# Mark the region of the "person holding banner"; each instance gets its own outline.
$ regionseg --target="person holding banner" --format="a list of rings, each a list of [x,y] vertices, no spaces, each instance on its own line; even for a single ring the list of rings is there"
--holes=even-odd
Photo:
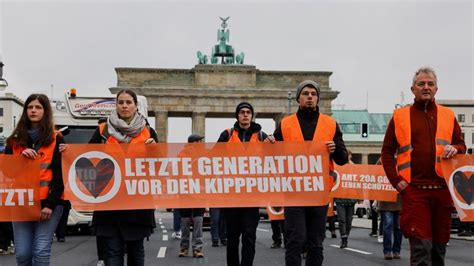
[[[331,169],[333,169],[332,160],[339,165],[345,165],[348,161],[348,154],[342,137],[342,133],[334,119],[326,115],[319,112],[320,85],[314,81],[310,80],[305,80],[298,85],[296,89],[296,99],[299,104],[298,112],[284,118],[276,129],[273,136],[269,140],[284,141],[324,141],[330,154],[331,162]],[[301,265],[301,255],[306,241],[308,251],[306,259],[306,265],[322,265],[323,259],[323,242],[325,235],[325,229],[328,205],[324,206],[306,207],[285,207],[285,215],[286,233],[288,237],[286,249],[285,260],[287,266]]]
[[[105,250],[105,265],[124,265],[124,260],[125,248],[127,255],[127,265],[144,265],[144,238],[150,236],[155,226],[154,210],[131,210],[109,211],[95,211],[93,215],[93,224],[95,227],[97,237],[103,239]],[[155,130],[151,128],[143,115],[137,112],[137,95],[132,90],[124,89],[117,93],[116,100],[116,110],[110,115],[105,123],[101,123],[88,143],[121,144],[139,144],[143,143],[148,144],[157,142],[157,135]]]
[[[32,160],[39,160],[41,163],[41,170],[38,179],[40,186],[39,194],[41,201],[41,212],[39,221],[13,222],[13,229],[15,241],[16,255],[17,265],[50,265],[51,248],[53,240],[53,235],[63,211],[62,201],[64,188],[62,174],[61,156],[59,150],[59,145],[65,141],[59,132],[54,130],[51,105],[47,96],[43,94],[32,94],[26,99],[21,117],[15,129],[12,134],[7,140],[7,145],[5,150],[5,154],[20,155]]]
[[[387,128],[382,149],[382,161],[384,169],[393,187],[401,193],[402,205],[400,216],[400,226],[403,233],[409,240],[411,265],[444,265],[446,246],[450,237],[451,215],[453,208],[453,202],[442,173],[441,161],[451,158],[456,154],[462,154],[466,152],[466,147],[461,135],[461,130],[453,111],[436,103],[435,96],[438,90],[437,77],[433,69],[426,67],[418,70],[414,75],[411,90],[415,97],[413,105],[400,108],[395,110]]]
[[[255,256],[255,250],[256,232],[259,220],[259,207],[252,207],[250,208],[223,208],[226,225],[227,245],[227,266],[248,266],[253,265],[253,261]],[[224,130],[220,135],[218,142],[256,142],[266,140],[267,136],[261,129],[260,125],[252,121],[254,117],[254,110],[252,105],[246,102],[242,102],[237,105],[235,115],[237,120],[232,128]],[[240,236],[242,236],[242,256],[240,260],[239,256],[239,248]]]

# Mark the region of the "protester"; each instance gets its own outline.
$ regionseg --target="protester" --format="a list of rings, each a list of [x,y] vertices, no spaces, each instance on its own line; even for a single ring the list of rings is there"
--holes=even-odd
[[[282,242],[285,246],[286,245],[285,226],[284,219],[280,219],[282,220],[271,220],[272,238],[273,242],[271,246],[272,249],[281,248],[282,246]]]
[[[144,238],[150,236],[155,226],[154,210],[121,210],[119,211],[95,211],[93,215],[93,222],[97,237],[101,238],[105,247],[105,265],[123,265],[125,251],[127,254],[127,265],[144,265]],[[148,144],[157,142],[157,135],[154,129],[151,128],[143,115],[137,112],[137,95],[131,90],[125,89],[117,92],[116,103],[116,109],[108,118],[106,123],[101,123],[88,143],[123,144]]]
[[[357,200],[351,199],[343,199],[335,198],[335,202],[338,218],[340,237],[341,235],[341,241],[340,248],[346,248],[348,245],[348,239],[352,225],[352,223],[354,212],[354,207]]]
[[[173,209],[173,229],[172,238],[177,239],[181,239],[182,235],[181,228],[181,222],[180,209]]]
[[[396,259],[400,259],[401,246],[402,240],[402,235],[399,222],[401,206],[401,198],[399,194],[397,196],[397,201],[395,202],[378,201],[377,211],[380,212],[383,219],[383,250],[385,260]],[[392,240],[392,234],[393,236],[393,243]]]
[[[13,233],[12,222],[0,222],[0,255],[5,255],[14,254],[14,246],[11,246],[11,245],[13,241]]]
[[[191,223],[193,228],[192,239],[192,252],[193,257],[198,258],[203,258],[204,256],[202,251],[203,245],[203,217],[205,209],[203,208],[187,208],[185,209],[180,209],[181,225],[181,233],[182,231],[180,246],[180,250],[179,257],[184,257],[188,255],[190,243],[190,231]],[[188,137],[188,143],[202,142],[204,137],[197,134],[193,134]],[[186,148],[182,155],[186,155],[187,151]]]
[[[227,241],[227,266],[248,266],[253,265],[255,253],[256,230],[259,222],[259,207],[252,207],[250,208],[226,208],[222,209],[225,216]],[[254,117],[254,110],[252,104],[245,102],[241,102],[236,106],[235,116],[237,120],[232,128],[224,130],[220,135],[218,142],[256,142],[265,140],[267,136],[261,129],[260,125],[252,121]],[[239,250],[240,236],[242,236],[242,245],[241,260],[239,257]]]
[[[325,141],[331,158],[331,170],[332,168],[332,159],[340,166],[348,162],[348,155],[342,138],[342,134],[335,120],[328,116],[319,112],[320,86],[315,81],[307,80],[302,82],[297,86],[296,93],[296,99],[299,104],[299,108],[297,113],[284,118],[274,132],[274,139],[278,141]],[[286,232],[288,237],[287,241],[285,259],[287,266],[292,265],[301,265],[301,256],[304,244],[306,239],[308,250],[306,261],[306,265],[322,265],[323,259],[323,242],[325,235],[325,229],[328,206],[306,207],[285,207],[285,220]]]
[[[38,160],[41,164],[41,168],[38,180],[40,187],[39,195],[41,202],[40,221],[17,222],[13,222],[13,229],[15,241],[16,255],[17,265],[49,265],[54,232],[61,216],[63,209],[62,203],[64,186],[62,176],[61,156],[59,150],[59,144],[64,143],[64,139],[59,133],[54,130],[51,105],[47,96],[43,94],[32,94],[26,99],[21,117],[16,127],[11,136],[7,139],[6,154],[22,155],[26,158],[33,160]]]
[[[461,130],[453,111],[436,103],[435,96],[438,90],[436,73],[430,68],[420,68],[414,76],[411,90],[415,97],[413,105],[400,108],[395,110],[388,126],[382,149],[382,160],[384,169],[387,176],[394,188],[401,193],[402,203],[402,208],[400,216],[400,224],[403,234],[409,239],[410,247],[410,261],[412,265],[444,265],[446,246],[450,238],[451,216],[453,205],[452,199],[442,174],[441,161],[451,158],[456,154],[462,154],[466,152],[466,147],[462,138]]]

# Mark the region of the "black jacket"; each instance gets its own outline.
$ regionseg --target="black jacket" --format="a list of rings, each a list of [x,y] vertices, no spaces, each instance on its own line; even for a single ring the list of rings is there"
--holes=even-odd
[[[257,136],[260,141],[262,141],[267,138],[267,134],[262,131],[261,130],[261,125],[258,124],[252,121],[250,126],[247,130],[240,127],[238,122],[235,122],[233,129],[233,130],[238,132],[239,139],[243,142],[247,142],[251,140],[250,139],[253,133],[257,133],[258,135]],[[225,129],[220,135],[220,136],[217,142],[227,142],[230,138],[229,132]]]
[[[313,140],[314,132],[315,132],[319,117],[319,106],[316,110],[298,109],[297,113],[297,117],[299,122],[301,131],[303,135],[305,141],[309,141]],[[335,142],[336,148],[335,152],[331,154],[331,158],[335,163],[339,165],[345,165],[348,161],[348,154],[342,137],[342,133],[339,128],[338,124],[336,122],[336,132],[334,136],[333,141]],[[283,141],[283,135],[281,129],[281,122],[274,132],[274,136],[277,141]]]
[[[146,209],[144,210],[125,210],[103,211],[95,211],[93,215],[93,225],[98,236],[104,236],[109,237],[121,235],[126,241],[143,239],[151,234],[156,224],[154,216],[154,210],[150,209]],[[104,143],[98,127],[88,143]],[[155,129],[149,128],[151,137],[156,141],[158,141]]]
[[[52,173],[53,177],[50,184],[49,193],[47,199],[41,200],[41,208],[47,207],[53,210],[59,204],[63,204],[63,200],[61,199],[64,189],[62,174],[62,162],[61,155],[59,151],[59,144],[64,143],[64,139],[62,135],[57,134],[56,139],[56,143],[53,154],[51,165]],[[13,154],[13,148],[7,145],[4,152],[6,154]],[[28,139],[27,148],[33,148],[33,141],[30,139]]]

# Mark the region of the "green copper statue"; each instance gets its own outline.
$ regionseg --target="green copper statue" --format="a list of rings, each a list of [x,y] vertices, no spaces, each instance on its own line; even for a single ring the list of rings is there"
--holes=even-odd
[[[218,30],[217,35],[217,40],[219,43],[212,48],[211,60],[210,60],[212,64],[218,64],[220,58],[221,64],[243,64],[245,56],[243,52],[236,56],[234,52],[234,48],[228,43],[230,38],[230,32],[227,28],[227,21],[231,18],[229,17],[224,18],[220,17],[221,21],[222,21],[221,26],[222,28]],[[206,55],[204,55],[198,50],[197,55],[199,64],[206,64],[208,60]]]

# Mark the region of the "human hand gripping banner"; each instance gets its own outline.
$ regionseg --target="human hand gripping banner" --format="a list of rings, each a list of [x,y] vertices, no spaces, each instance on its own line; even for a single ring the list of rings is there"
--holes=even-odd
[[[27,159],[21,156],[5,155],[0,155],[0,221],[24,221],[39,220],[40,216],[40,212],[39,185],[40,163],[38,161]]]
[[[474,222],[474,155],[469,154],[467,155],[457,155],[451,159],[442,159],[441,162],[443,173],[445,179],[452,197],[454,204],[459,216],[460,220],[464,222]]]
[[[320,206],[328,204],[332,183],[329,176],[329,157],[325,143],[299,142],[279,142],[274,144],[268,143],[230,143],[154,144],[107,144],[71,145],[63,154],[63,177],[65,185],[65,194],[76,210],[108,210],[131,209],[216,207],[287,206]]]

